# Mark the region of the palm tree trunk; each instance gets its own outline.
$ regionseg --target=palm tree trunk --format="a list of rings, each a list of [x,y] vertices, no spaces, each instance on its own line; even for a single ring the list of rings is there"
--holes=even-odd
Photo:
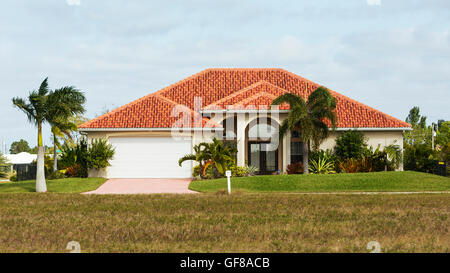
[[[58,162],[57,153],[57,149],[56,140],[57,142],[56,136],[57,135],[53,134],[54,142],[54,154],[53,158],[54,162],[53,169],[54,172],[58,171]]]
[[[42,136],[42,123],[38,123],[38,142],[37,161],[36,182],[36,192],[46,192],[47,190],[45,178],[44,159],[44,150]]]
[[[303,164],[304,174],[309,174],[309,147],[308,142],[303,142]]]

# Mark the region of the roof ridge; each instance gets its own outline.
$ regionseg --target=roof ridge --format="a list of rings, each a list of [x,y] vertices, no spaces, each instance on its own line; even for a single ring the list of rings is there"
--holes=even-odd
[[[265,96],[272,98],[276,98],[276,96],[272,94],[268,93],[264,91],[262,91],[252,95],[238,103],[234,104],[235,105],[245,104],[246,102],[251,101],[255,99],[260,97]]]
[[[229,95],[210,104],[204,107],[204,109],[216,106],[221,103],[226,101],[237,96],[261,85],[266,84],[280,90],[287,92],[289,92],[289,91],[285,89],[271,83],[265,80],[261,80],[259,81],[254,83],[237,91],[236,91]],[[262,92],[268,93],[264,91],[262,91],[258,93],[258,94]]]
[[[401,120],[383,112],[351,98],[342,94],[331,89],[327,88],[331,93],[335,95],[340,96],[358,105],[369,109],[387,117],[387,118],[397,122],[400,122],[411,127],[411,124],[405,122]],[[296,74],[284,69],[280,69],[282,70],[290,75],[300,79],[316,85],[323,86],[312,81],[302,77]]]

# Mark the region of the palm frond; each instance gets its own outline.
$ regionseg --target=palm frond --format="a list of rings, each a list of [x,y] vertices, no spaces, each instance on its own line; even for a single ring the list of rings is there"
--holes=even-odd
[[[284,103],[288,103],[292,109],[296,105],[300,104],[304,104],[305,102],[302,97],[296,95],[291,93],[286,93],[282,95],[273,100],[272,105],[279,105]]]
[[[185,161],[192,160],[196,160],[197,156],[196,158],[196,155],[192,154],[188,154],[184,156],[179,159],[178,163],[181,168],[183,162]]]
[[[38,118],[36,112],[34,108],[31,104],[26,102],[25,100],[21,98],[16,97],[12,99],[12,101],[14,106],[19,109],[26,114],[27,118],[28,119],[30,123],[37,124],[38,122]]]

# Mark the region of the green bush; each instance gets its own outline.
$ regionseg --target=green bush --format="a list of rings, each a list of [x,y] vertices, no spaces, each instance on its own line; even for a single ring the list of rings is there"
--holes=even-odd
[[[97,170],[106,168],[106,167],[110,166],[110,160],[114,157],[115,151],[112,145],[108,143],[106,139],[94,139],[91,143],[88,148],[87,159],[87,165],[88,169],[97,169]]]
[[[72,177],[88,177],[88,147],[86,139],[82,138],[79,142],[72,146],[66,143],[63,145],[61,157],[59,161],[62,168],[67,168],[67,176]]]
[[[106,139],[97,139],[92,141],[89,146],[86,139],[82,138],[76,145],[72,146],[65,144],[63,146],[61,158],[59,161],[62,167],[66,169],[66,175],[70,177],[88,177],[88,169],[102,169],[110,166],[110,161],[113,157],[115,152],[111,144],[108,143]]]
[[[15,173],[14,175],[13,175],[8,179],[12,182],[17,182],[18,181],[17,176]]]
[[[363,132],[354,130],[350,130],[342,133],[336,140],[335,154],[340,160],[350,158],[361,159],[364,155],[367,148],[366,140]]]
[[[243,166],[233,166],[230,168],[233,177],[243,177],[248,175],[248,168],[247,166],[241,167]]]
[[[47,178],[50,180],[58,179],[62,179],[65,178],[65,171],[63,171],[59,170],[61,171],[56,171],[51,173]]]
[[[419,171],[422,172],[433,173],[435,166],[436,151],[433,151],[430,145],[428,145],[425,143],[418,143],[411,145],[405,142],[404,153],[404,169],[407,170]]]

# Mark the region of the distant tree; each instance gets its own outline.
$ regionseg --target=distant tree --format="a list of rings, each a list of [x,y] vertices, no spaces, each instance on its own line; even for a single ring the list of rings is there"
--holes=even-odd
[[[7,175],[10,164],[7,163],[7,159],[0,153],[0,178],[5,178]]]
[[[23,139],[21,139],[21,140],[13,142],[11,145],[11,146],[10,150],[9,150],[11,154],[17,154],[23,152],[28,152],[28,154],[31,150],[27,141]]]
[[[406,119],[406,122],[410,123],[413,127],[417,125],[419,122],[421,117],[420,116],[420,109],[417,105],[410,110],[409,114]]]
[[[406,121],[412,125],[412,131],[405,132],[404,137],[404,143],[411,144],[411,145],[417,143],[431,145],[431,128],[426,126],[427,116],[421,116],[419,107],[415,106],[410,111],[408,117],[407,115]]]

